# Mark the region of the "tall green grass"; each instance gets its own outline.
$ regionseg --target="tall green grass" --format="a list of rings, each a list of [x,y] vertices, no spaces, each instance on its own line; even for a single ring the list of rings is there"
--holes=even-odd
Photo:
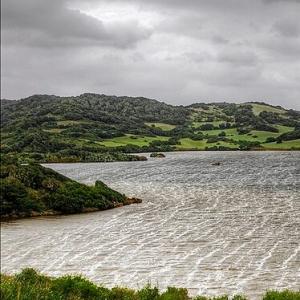
[[[95,284],[81,276],[74,276],[68,275],[56,278],[48,277],[40,274],[33,269],[28,268],[13,276],[1,274],[0,295],[0,300],[193,300],[246,300],[246,297],[239,295],[233,297],[223,296],[215,297],[211,298],[203,296],[198,296],[193,298],[188,295],[188,289],[172,287],[168,287],[166,291],[161,292],[155,287],[148,285],[139,290],[117,287],[110,289]],[[286,290],[284,291],[268,291],[262,298],[262,300],[300,300],[300,291],[292,291]]]

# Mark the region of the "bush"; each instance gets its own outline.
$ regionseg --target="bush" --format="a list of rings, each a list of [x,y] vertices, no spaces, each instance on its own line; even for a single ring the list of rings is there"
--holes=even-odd
[[[207,143],[214,143],[219,141],[220,140],[218,136],[209,136],[207,139]]]
[[[11,300],[18,299],[22,300],[39,299],[56,299],[51,296],[51,292],[49,290],[49,284],[51,280],[47,277],[39,274],[33,269],[29,268],[25,269],[14,277],[9,277],[1,274],[1,300]]]
[[[3,179],[0,179],[0,199],[1,215],[13,214],[22,212],[27,213],[33,210],[38,211],[42,208],[31,199],[25,186],[19,181],[15,179],[11,178],[7,178]]]
[[[67,275],[69,276],[64,276],[53,280],[51,290],[55,294],[60,295],[64,299],[85,299],[90,300],[95,299],[95,300],[100,298],[100,294],[104,298],[109,295],[109,291],[106,289],[97,287],[96,285],[84,278],[80,276],[71,276]]]
[[[207,124],[204,124],[200,126],[200,130],[204,131],[211,130],[215,129],[214,125],[209,123],[205,123]]]
[[[237,130],[238,134],[242,135],[245,134],[250,133],[251,129],[250,128],[246,128],[240,127],[241,128],[237,128]]]
[[[256,130],[263,131],[265,131],[277,133],[280,131],[278,129],[262,122],[257,122],[259,123],[255,123],[252,128]]]
[[[296,292],[291,291],[287,290],[283,291],[280,291],[282,292],[276,291],[269,291],[263,296],[263,300],[300,300],[300,291]]]
[[[256,141],[238,141],[239,145],[239,149],[242,150],[248,150],[255,149],[261,147],[260,144],[260,142]]]
[[[212,297],[198,296],[193,298],[189,297],[187,289],[172,287],[168,287],[166,291],[161,293],[158,288],[148,285],[140,290],[136,290],[120,287],[116,287],[109,289],[95,284],[81,276],[72,276],[68,275],[56,278],[48,277],[40,274],[33,269],[28,268],[13,276],[9,276],[1,274],[0,292],[1,300],[32,300],[36,299],[55,300],[193,300],[247,300],[244,296],[238,295],[231,297],[226,295],[217,297]],[[300,300],[300,291],[269,291],[261,298],[264,300]]]
[[[300,129],[295,129],[294,131],[290,132],[284,133],[277,137],[277,140],[280,141],[286,141],[291,140],[300,139]]]
[[[182,288],[168,287],[166,292],[165,292],[161,295],[159,299],[162,300],[187,300],[191,299],[189,298],[187,289]]]
[[[270,137],[266,138],[266,139],[265,143],[269,143],[276,142],[277,139],[274,137]]]
[[[157,287],[150,287],[152,286],[148,284],[148,285],[144,287],[144,288],[139,291],[138,290],[138,295],[140,300],[158,300],[159,298],[159,291]]]

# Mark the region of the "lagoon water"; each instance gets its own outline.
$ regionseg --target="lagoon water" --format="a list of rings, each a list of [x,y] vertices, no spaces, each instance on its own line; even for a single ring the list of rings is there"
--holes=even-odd
[[[131,162],[47,165],[63,174],[84,183],[92,184],[97,180],[102,180],[110,186],[130,196],[142,198],[144,203],[101,212],[67,216],[37,218],[20,220],[2,224],[1,271],[11,273],[28,266],[36,268],[49,275],[60,275],[68,273],[82,273],[94,281],[108,286],[121,285],[138,289],[149,282],[163,289],[170,285],[187,287],[191,294],[201,294],[212,295],[242,293],[255,300],[267,289],[300,288],[300,152],[182,152],[168,153],[165,159],[156,158],[143,162]],[[212,163],[221,162],[219,166]]]

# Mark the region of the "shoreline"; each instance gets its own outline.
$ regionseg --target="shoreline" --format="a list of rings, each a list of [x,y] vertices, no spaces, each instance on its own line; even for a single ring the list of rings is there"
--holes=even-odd
[[[113,207],[112,207],[105,209],[100,209],[96,207],[88,207],[84,208],[81,212],[76,213],[72,213],[66,214],[58,211],[52,210],[48,210],[41,212],[33,211],[29,213],[17,214],[7,215],[1,216],[0,223],[10,222],[11,221],[23,219],[27,219],[43,217],[60,216],[65,216],[83,214],[94,212],[103,211],[109,210],[126,206],[133,204],[138,204],[142,203],[142,200],[138,198],[132,197],[127,197],[124,202],[115,202]]]
[[[179,149],[171,151],[159,151],[162,153],[170,153],[189,152],[209,152],[207,153],[216,152],[221,152],[219,153],[228,152],[279,152],[300,152],[300,148],[298,149],[262,149],[242,150],[212,150],[190,149]],[[75,164],[80,163],[84,164],[93,163],[111,163],[122,162],[126,163],[139,162],[143,162],[148,161],[148,159],[146,160],[142,160],[132,161],[128,160],[124,161],[122,160],[108,161],[87,161],[67,162],[63,161],[59,162],[36,162],[39,164],[43,164],[41,165],[48,164]],[[149,155],[154,152],[144,152],[136,153],[135,151],[135,154],[149,154]]]

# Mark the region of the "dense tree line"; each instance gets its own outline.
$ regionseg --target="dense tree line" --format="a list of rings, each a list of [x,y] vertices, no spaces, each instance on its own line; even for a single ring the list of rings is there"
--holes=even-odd
[[[140,97],[136,98],[128,97],[121,97],[91,94],[84,94],[77,97],[62,97],[43,95],[36,95],[16,102],[12,105],[8,105],[6,100],[2,105],[3,109],[2,116],[2,124],[6,126],[20,118],[24,119],[28,117],[35,120],[36,124],[41,124],[44,118],[55,116],[60,116],[68,120],[80,120],[84,119],[88,120],[101,122],[107,124],[120,124],[124,123],[128,124],[133,123],[137,124],[149,121],[155,121],[173,124],[183,124],[190,112],[187,108],[180,106],[173,106],[158,101]]]

